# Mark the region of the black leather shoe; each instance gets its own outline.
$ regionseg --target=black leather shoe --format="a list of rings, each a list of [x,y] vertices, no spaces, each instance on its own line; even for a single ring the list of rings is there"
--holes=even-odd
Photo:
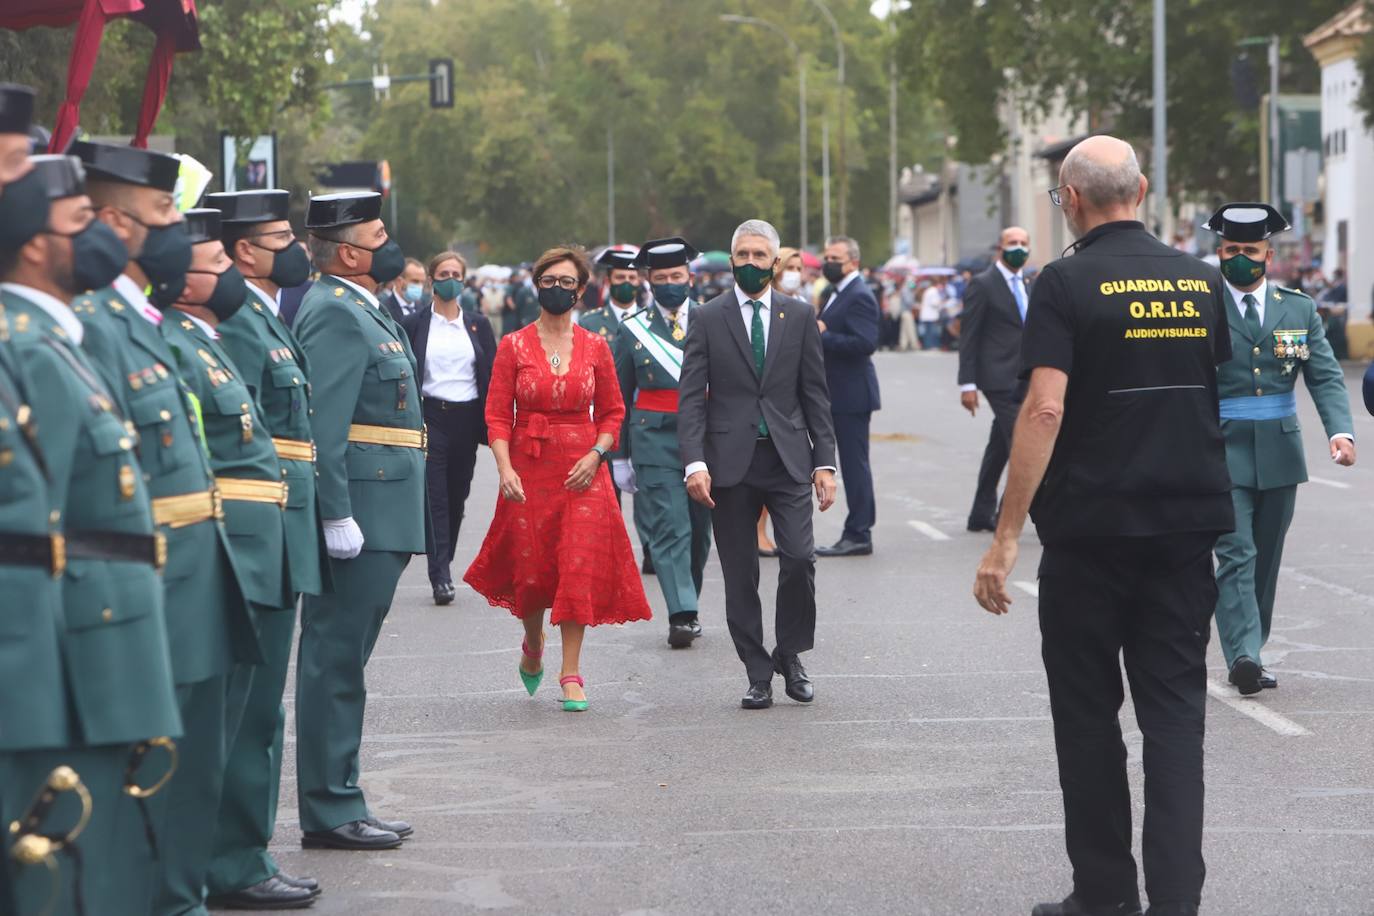
[[[1091,905],[1079,902],[1077,898],[1072,895],[1059,903],[1047,903],[1034,906],[1030,916],[1142,916],[1141,905],[1137,902],[1125,902],[1114,904]]]
[[[654,567],[647,552],[644,556],[641,567],[641,571],[643,575],[655,575]]]
[[[775,671],[783,676],[786,684],[785,691],[788,696],[799,703],[811,703],[815,697],[813,685],[797,655],[783,656],[775,649],[772,655]]]
[[[695,618],[688,624],[691,629],[694,638],[701,638],[703,634],[702,627],[698,619]]]
[[[1270,672],[1266,667],[1261,667],[1259,682],[1262,689],[1276,689],[1278,685],[1277,677]]]
[[[229,894],[213,896],[207,899],[207,907],[215,909],[252,910],[277,910],[307,908],[314,903],[316,895],[309,890],[284,881],[280,875],[274,875],[261,882]]]
[[[283,881],[296,887],[302,888],[310,891],[313,895],[318,896],[321,892],[321,888],[319,883],[314,877],[300,876],[293,876],[283,872],[278,872],[277,877]]]
[[[1174,902],[1172,903],[1152,904],[1146,911],[1145,916],[1198,916],[1199,910],[1199,904]]]
[[[452,583],[440,583],[433,586],[433,600],[436,605],[443,606],[452,603],[456,596],[456,589]]]
[[[403,839],[396,833],[371,826],[365,819],[346,823],[329,831],[312,831],[303,833],[301,843],[303,848],[312,849],[334,849],[367,851],[398,848],[403,844]]]
[[[839,557],[871,555],[873,551],[872,543],[852,541],[843,538],[832,546],[818,548],[816,552],[819,557]]]
[[[696,637],[691,624],[685,622],[670,624],[668,638],[668,643],[672,649],[684,649],[690,647]]]
[[[391,821],[383,820],[372,815],[368,816],[366,823],[370,826],[377,829],[394,833],[403,839],[412,835],[414,831],[411,825],[403,821]]]
[[[992,520],[981,520],[969,519],[967,526],[968,532],[995,532],[996,526]]]
[[[765,709],[771,707],[773,703],[771,684],[766,681],[751,682],[748,691],[741,701],[742,709]]]
[[[1237,687],[1241,695],[1252,695],[1259,692],[1262,688],[1260,682],[1261,668],[1257,662],[1247,656],[1242,656],[1237,658],[1230,668],[1228,679],[1231,684]]]

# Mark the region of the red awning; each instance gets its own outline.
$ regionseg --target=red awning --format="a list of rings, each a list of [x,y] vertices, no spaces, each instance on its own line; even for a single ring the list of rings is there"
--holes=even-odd
[[[106,24],[115,17],[128,16],[152,29],[159,37],[150,63],[133,146],[144,147],[165,98],[175,53],[200,49],[195,0],[6,0],[0,12],[0,27],[17,31],[37,26],[62,27],[75,23],[77,27],[70,56],[65,97],[59,109],[49,149],[54,152],[65,149],[78,126],[80,104],[91,78]]]

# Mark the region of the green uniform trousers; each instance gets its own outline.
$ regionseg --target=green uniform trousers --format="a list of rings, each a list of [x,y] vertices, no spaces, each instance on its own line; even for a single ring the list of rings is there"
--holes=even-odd
[[[209,896],[225,895],[259,883],[280,872],[267,847],[273,834],[278,804],[285,720],[283,698],[296,620],[295,608],[263,613],[258,616],[258,635],[265,662],[252,668],[251,682],[246,685],[241,722],[230,745],[210,867],[206,882]]]
[[[679,614],[697,615],[703,577],[712,542],[710,509],[688,497],[681,469],[636,464],[635,471],[637,490],[634,496],[634,518],[639,537],[645,542],[671,618]]]
[[[1216,545],[1218,597],[1215,617],[1221,645],[1228,668],[1242,655],[1261,663],[1261,651],[1269,636],[1284,540],[1294,512],[1297,486],[1261,490],[1236,486],[1231,490],[1235,512],[1235,531],[1221,536]]]
[[[298,649],[296,695],[297,769],[300,826],[303,831],[325,831],[370,816],[359,783],[359,757],[366,698],[364,670],[391,604],[398,581],[410,558],[408,553],[365,550],[353,560],[331,559],[333,590],[329,595],[303,597],[300,645]]]
[[[230,724],[239,718],[242,700],[234,698],[232,675],[221,675],[176,688],[185,733],[178,743],[179,767],[168,785],[148,802],[160,845],[156,887],[151,916],[205,915],[205,879],[209,868],[214,836],[213,825],[222,792]],[[232,711],[230,703],[238,704]]]
[[[82,860],[82,895],[87,916],[147,916],[154,878],[153,857],[137,802],[122,791],[131,747],[124,744],[81,749],[10,752],[0,754],[0,803],[10,821],[23,815],[54,767],[65,765],[75,769],[92,796],[91,821],[75,842]],[[9,868],[18,905],[17,916],[33,916],[50,912],[55,916],[70,916],[75,913],[73,858],[63,853],[56,854],[57,878],[43,865],[20,866],[8,857],[8,848],[13,839],[8,830],[0,831],[5,850],[4,867]],[[75,793],[64,793],[40,827],[46,833],[66,833],[80,821],[80,803]],[[155,752],[149,759],[150,768],[162,765],[162,752]]]

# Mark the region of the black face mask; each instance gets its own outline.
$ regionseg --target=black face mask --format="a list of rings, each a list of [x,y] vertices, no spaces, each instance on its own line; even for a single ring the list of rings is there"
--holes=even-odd
[[[653,296],[656,302],[671,311],[678,309],[687,298],[690,291],[688,284],[674,283],[658,283],[652,285]]]
[[[829,261],[825,261],[822,266],[822,271],[825,278],[832,284],[837,284],[844,278],[845,274],[843,265],[837,262]]]
[[[123,242],[109,226],[98,220],[94,220],[80,231],[68,235],[52,232],[47,234],[68,239],[72,250],[72,287],[69,291],[74,295],[84,291],[103,289],[121,275],[127,265],[128,259],[127,249]]]
[[[213,313],[219,322],[226,321],[236,313],[243,304],[248,294],[246,283],[242,275],[235,265],[218,274],[211,271],[191,271],[187,272],[218,277],[215,286],[209,298],[203,302],[187,302],[186,304],[207,308]]]
[[[561,315],[569,311],[575,306],[577,299],[577,294],[575,290],[567,290],[557,286],[549,288],[539,287],[538,292],[538,300],[541,308],[553,315]]]
[[[148,231],[140,253],[133,259],[146,275],[152,288],[148,299],[159,309],[164,309],[176,301],[185,288],[185,276],[189,268],[192,256],[190,238],[183,221],[161,226],[149,226],[125,210],[125,215],[146,227]]]
[[[376,248],[370,249],[355,245],[353,246],[372,253],[372,260],[367,275],[379,284],[389,283],[401,275],[405,266],[405,257],[401,248],[394,239],[389,239]]]
[[[267,277],[254,277],[250,279],[265,279],[281,288],[291,288],[301,285],[309,278],[310,266],[308,254],[294,241],[284,249],[270,249],[250,241],[254,247],[273,253],[273,265]]]

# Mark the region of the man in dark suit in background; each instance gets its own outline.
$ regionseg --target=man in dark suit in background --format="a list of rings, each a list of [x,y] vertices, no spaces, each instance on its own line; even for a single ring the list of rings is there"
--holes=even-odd
[[[751,685],[741,704],[746,710],[771,707],[773,672],[783,674],[788,696],[803,704],[813,699],[813,688],[798,655],[813,647],[816,613],[811,488],[824,512],[835,502],[835,442],[819,330],[811,306],[773,291],[770,281],[777,266],[779,238],[775,227],[759,219],[739,225],[730,244],[735,287],[692,311],[679,385],[678,431],[689,496],[712,509],[712,523],[725,586],[727,623]],[[766,505],[772,518],[779,559],[775,627],[777,648],[770,654],[765,645],[758,582],[757,520]]]
[[[993,413],[993,422],[978,476],[975,497],[967,524],[969,531],[995,531],[998,508],[997,486],[1010,453],[1011,436],[1025,391],[1024,383],[1019,379],[1021,338],[1030,292],[1021,272],[1029,255],[1029,233],[1018,227],[1007,227],[1000,235],[997,258],[990,267],[971,279],[965,292],[960,332],[958,379],[962,406],[975,416],[979,405],[978,391],[982,391]]]
[[[872,412],[880,408],[879,387],[871,356],[878,346],[879,309],[871,288],[860,272],[860,247],[854,239],[842,235],[826,239],[822,271],[834,289],[818,315],[833,422],[848,510],[842,536],[836,544],[816,550],[822,558],[872,554],[871,530],[875,522],[875,499],[869,455],[869,431]]]
[[[413,258],[407,258],[401,276],[392,283],[390,291],[380,298],[381,303],[393,320],[401,322],[408,316],[428,309],[430,303],[425,291],[426,272],[423,263]]]

